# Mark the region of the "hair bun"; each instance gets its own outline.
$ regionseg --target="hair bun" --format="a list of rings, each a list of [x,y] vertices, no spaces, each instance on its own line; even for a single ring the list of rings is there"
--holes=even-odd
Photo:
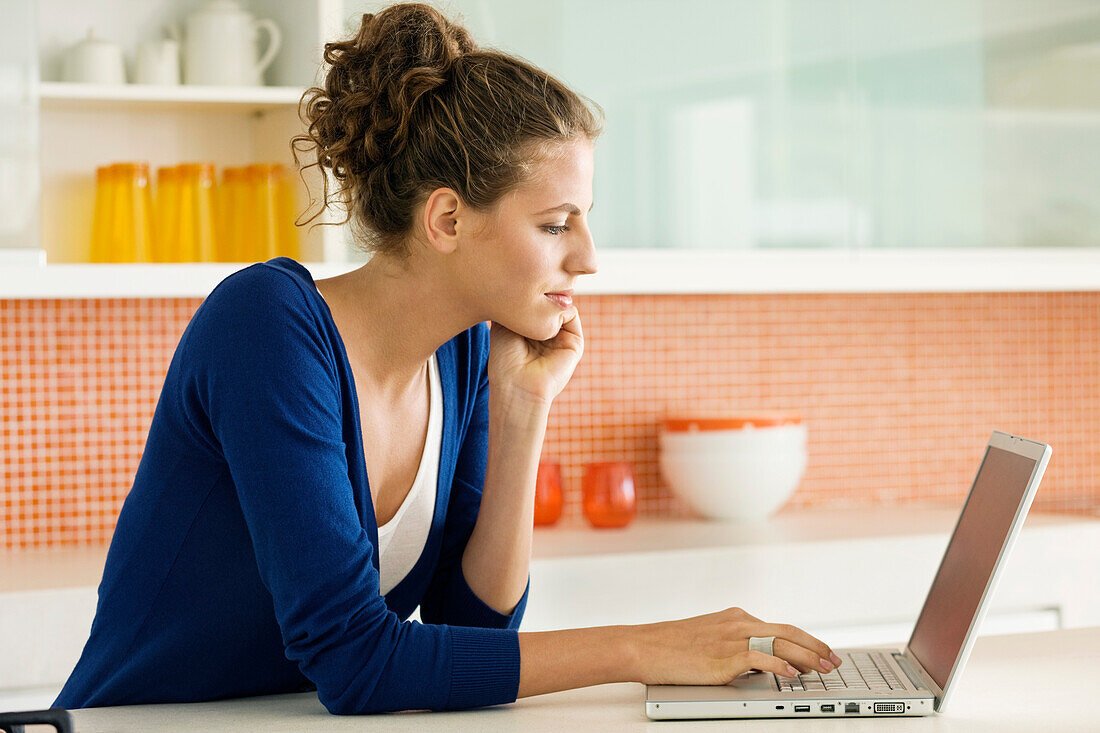
[[[464,55],[477,50],[477,45],[465,29],[452,23],[433,7],[419,2],[393,5],[376,14],[364,14],[358,31],[352,39],[324,44],[324,61],[330,66],[323,89],[316,90],[310,103],[317,110],[331,108],[336,114],[326,115],[317,130],[321,142],[335,144],[350,137],[362,140],[359,156],[343,156],[348,172],[362,171],[401,153],[408,141],[410,118],[420,97],[451,81],[454,64]]]
[[[295,162],[300,165],[298,154],[316,151],[315,165],[330,171],[338,186],[330,202],[342,204],[354,226],[364,225],[355,233],[369,251],[407,251],[408,235],[413,225],[413,208],[435,188],[448,185],[472,208],[486,209],[530,175],[532,161],[544,153],[544,147],[583,136],[593,141],[601,127],[579,97],[558,80],[523,59],[477,45],[467,30],[428,4],[403,2],[363,16],[353,37],[324,45],[324,60],[328,66],[323,83],[305,92],[298,112],[309,130],[291,139]],[[330,204],[328,177],[322,176],[322,211]]]

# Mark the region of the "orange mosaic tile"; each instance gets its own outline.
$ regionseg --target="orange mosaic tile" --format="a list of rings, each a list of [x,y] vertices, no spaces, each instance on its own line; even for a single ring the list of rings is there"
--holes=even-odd
[[[667,416],[752,411],[798,411],[809,429],[809,460],[806,474],[790,503],[794,506],[931,500],[962,503],[991,430],[999,429],[1051,443],[1055,450],[1034,507],[1036,511],[1095,512],[1100,505],[1100,448],[1090,436],[1100,417],[1100,293],[983,293],[629,296],[577,296],[586,335],[585,356],[551,413],[543,455],[561,462],[564,491],[563,518],[581,515],[580,478],[587,462],[621,460],[634,465],[640,515],[691,516],[660,479],[657,458],[658,423]],[[199,299],[17,300],[0,300],[0,537],[7,548],[108,542],[137,466],[167,365]]]

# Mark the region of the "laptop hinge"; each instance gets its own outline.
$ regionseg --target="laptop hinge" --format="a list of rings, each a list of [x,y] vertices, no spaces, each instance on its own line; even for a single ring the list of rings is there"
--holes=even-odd
[[[911,683],[918,689],[925,689],[926,685],[921,675],[917,672],[908,658],[902,653],[896,651],[893,655],[896,662],[903,672],[908,676]]]

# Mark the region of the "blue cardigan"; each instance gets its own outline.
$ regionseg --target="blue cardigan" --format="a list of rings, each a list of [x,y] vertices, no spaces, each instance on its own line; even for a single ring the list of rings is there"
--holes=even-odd
[[[289,258],[278,258],[240,270],[222,281],[197,310],[181,338],[166,376],[134,483],[122,507],[108,553],[90,636],[79,661],[53,705],[68,708],[197,701],[313,690],[331,714],[354,714],[403,710],[458,709],[513,702],[518,694],[520,662],[518,632],[530,585],[511,614],[500,614],[474,595],[461,570],[461,559],[478,515],[487,460],[489,336],[484,322],[455,337],[436,351],[443,389],[444,421],[435,510],[425,549],[410,573],[383,598],[380,594],[377,525],[367,480],[358,406],[351,368],[332,316],[304,267]],[[419,603],[422,623],[406,620]],[[404,437],[368,436],[372,440],[400,440]]]

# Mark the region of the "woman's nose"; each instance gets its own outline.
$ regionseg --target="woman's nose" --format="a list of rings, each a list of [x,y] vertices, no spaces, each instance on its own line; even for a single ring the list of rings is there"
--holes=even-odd
[[[580,244],[578,250],[575,254],[575,261],[572,269],[579,274],[593,274],[597,272],[598,266],[593,238],[589,230],[585,227],[584,236],[579,238]]]

